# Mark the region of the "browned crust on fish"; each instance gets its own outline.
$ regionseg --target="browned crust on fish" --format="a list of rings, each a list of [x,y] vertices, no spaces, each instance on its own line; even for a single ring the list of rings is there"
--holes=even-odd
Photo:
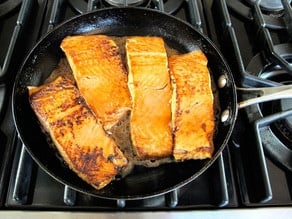
[[[173,116],[174,148],[173,154],[176,160],[199,159],[211,158],[214,150],[213,138],[215,127],[215,120],[213,102],[213,95],[211,87],[211,80],[209,71],[207,65],[207,58],[201,50],[197,50],[183,55],[174,55],[169,57],[169,65],[172,79],[173,89],[173,95],[172,108]]]
[[[72,70],[75,79],[81,94],[93,111],[101,120],[105,129],[108,130],[115,124],[130,110],[131,104],[130,96],[127,84],[127,73],[120,57],[117,46],[113,40],[109,36],[101,35],[86,35],[82,36],[69,36],[62,40],[61,47],[65,53]]]
[[[127,160],[111,138],[107,136],[100,123],[86,104],[84,100],[81,96],[73,81],[65,77],[58,77],[56,80],[38,87],[29,87],[29,98],[31,106],[45,130],[50,136],[56,147],[64,160],[75,173],[85,181],[97,189],[101,189],[111,182],[118,173],[120,169],[127,165]]]

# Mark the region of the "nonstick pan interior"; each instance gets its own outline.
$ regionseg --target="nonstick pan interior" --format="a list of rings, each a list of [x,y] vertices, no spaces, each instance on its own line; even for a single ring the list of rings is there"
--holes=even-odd
[[[61,182],[79,191],[100,197],[112,199],[139,199],[162,194],[182,186],[194,179],[205,171],[218,157],[229,139],[234,123],[236,115],[236,97],[235,88],[231,73],[223,58],[215,47],[212,42],[189,25],[173,17],[160,12],[148,9],[130,8],[114,8],[101,10],[78,16],[60,25],[41,39],[28,56],[17,75],[14,86],[13,95],[13,111],[16,127],[20,137],[33,159],[48,173]],[[218,101],[221,109],[230,109],[230,119],[226,122],[218,122],[216,135],[214,139],[215,151],[212,159],[202,160],[194,160],[177,163],[165,164],[155,168],[149,168],[137,166],[127,177],[114,181],[103,189],[98,191],[93,188],[82,180],[63,163],[56,155],[55,151],[49,146],[46,136],[42,131],[36,117],[30,107],[28,99],[27,86],[36,86],[42,84],[59,62],[60,58],[64,56],[60,48],[60,43],[65,36],[81,34],[105,34],[115,36],[129,36],[133,35],[152,36],[162,36],[169,46],[184,53],[200,48],[207,55],[210,71],[216,84],[222,74],[228,79],[227,86],[218,90]]]

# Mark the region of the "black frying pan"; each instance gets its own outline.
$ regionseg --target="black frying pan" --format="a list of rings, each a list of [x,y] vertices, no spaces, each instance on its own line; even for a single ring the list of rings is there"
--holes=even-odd
[[[213,43],[190,25],[176,18],[154,10],[134,8],[116,8],[96,11],[76,17],[60,25],[41,39],[29,54],[17,75],[13,92],[13,111],[16,127],[20,137],[33,159],[48,173],[61,182],[79,191],[100,197],[114,199],[139,199],[162,194],[183,186],[203,173],[218,157],[225,146],[231,134],[237,113],[237,103],[235,85],[229,69],[221,54],[215,47]],[[69,35],[77,35],[80,34],[106,34],[116,36],[143,35],[151,35],[163,37],[168,45],[184,53],[199,48],[206,54],[209,64],[209,68],[215,83],[224,75],[228,83],[222,88],[218,88],[218,100],[222,110],[229,109],[229,118],[224,122],[218,122],[216,135],[214,139],[215,149],[213,158],[204,160],[192,160],[179,163],[173,163],[162,165],[156,168],[137,167],[125,178],[114,181],[103,189],[98,191],[93,188],[81,179],[57,158],[54,150],[48,145],[47,140],[41,129],[36,117],[29,104],[27,86],[31,85],[35,86],[42,84],[59,62],[60,58],[64,56],[60,48],[60,44],[63,38]]]

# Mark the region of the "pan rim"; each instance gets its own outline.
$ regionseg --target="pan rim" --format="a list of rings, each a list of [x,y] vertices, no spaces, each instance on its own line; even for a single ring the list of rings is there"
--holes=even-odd
[[[116,200],[120,199],[127,200],[134,200],[154,197],[156,196],[165,194],[174,190],[182,187],[192,181],[203,173],[216,161],[227,144],[230,137],[235,124],[235,120],[237,116],[237,109],[236,105],[237,101],[235,86],[232,87],[233,94],[232,94],[235,99],[232,107],[233,111],[232,120],[228,123],[229,129],[222,143],[218,148],[218,149],[211,159],[206,162],[202,168],[190,177],[173,186],[169,187],[168,188],[147,194],[139,195],[123,196],[121,195],[109,197],[105,195],[92,193],[82,189],[76,187],[66,180],[59,177],[55,174],[42,163],[31,149],[31,148],[26,146],[26,139],[21,130],[21,127],[19,127],[18,118],[17,112],[15,108],[15,94],[17,87],[19,83],[21,73],[25,67],[26,64],[40,44],[52,34],[56,33],[58,29],[62,28],[65,25],[77,21],[80,17],[84,17],[89,15],[98,14],[105,11],[119,11],[125,13],[130,13],[131,10],[140,10],[140,13],[147,12],[159,14],[174,19],[190,28],[198,34],[212,46],[226,67],[231,80],[232,85],[234,85],[233,78],[231,72],[227,63],[219,50],[209,38],[200,32],[194,27],[190,24],[176,17],[154,9],[145,8],[127,7],[122,7],[118,8],[107,8],[85,13],[80,15],[75,16],[57,25],[54,29],[43,35],[33,47],[27,55],[22,64],[15,78],[12,94],[12,104],[13,118],[14,122],[18,135],[26,150],[37,164],[47,173],[59,182],[72,188],[77,191],[87,194],[106,199]]]

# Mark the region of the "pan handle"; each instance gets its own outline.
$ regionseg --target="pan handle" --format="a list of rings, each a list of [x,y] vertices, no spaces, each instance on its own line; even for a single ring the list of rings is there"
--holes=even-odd
[[[254,95],[257,95],[257,97],[249,99],[243,101],[238,103],[238,108],[240,109],[253,104],[260,103],[273,100],[280,99],[288,98],[292,98],[292,85],[283,85],[281,86],[271,87],[251,88],[243,88],[237,87],[236,89],[244,93],[250,93]]]

